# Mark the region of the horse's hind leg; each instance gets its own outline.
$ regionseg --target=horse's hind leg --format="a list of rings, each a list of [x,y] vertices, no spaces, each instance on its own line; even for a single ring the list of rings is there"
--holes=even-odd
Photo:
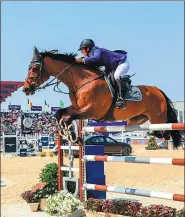
[[[163,112],[162,111],[159,115],[159,111],[157,114],[156,112],[156,117],[154,114],[150,116],[149,115],[149,120],[151,124],[160,124],[165,123],[167,122],[166,111]],[[165,140],[169,140],[170,138],[170,131],[166,131],[166,130],[164,131],[153,131],[152,134],[156,137],[161,139],[164,138]]]

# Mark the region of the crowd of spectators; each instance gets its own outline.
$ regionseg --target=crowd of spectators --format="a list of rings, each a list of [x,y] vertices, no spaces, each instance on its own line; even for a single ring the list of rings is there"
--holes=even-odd
[[[0,112],[1,126],[1,131],[5,132],[16,131],[18,135],[27,133],[32,134],[36,134],[34,133],[41,134],[48,134],[54,137],[57,133],[57,126],[56,122],[55,113],[53,112],[43,112],[39,113],[27,111],[23,111],[13,110],[11,111],[2,111]],[[25,117],[31,119],[31,127],[27,128],[23,125]]]
[[[2,111],[0,112],[1,126],[1,130],[4,132],[19,131],[21,126],[19,123],[20,123],[21,119],[20,120],[22,112],[23,111],[15,110],[11,110],[13,111],[2,112]]]

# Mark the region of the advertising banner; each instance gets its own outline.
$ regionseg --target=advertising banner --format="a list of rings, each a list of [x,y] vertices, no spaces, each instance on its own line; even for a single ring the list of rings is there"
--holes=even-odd
[[[10,105],[8,106],[9,110],[21,110],[21,106],[19,105]]]
[[[31,111],[42,111],[42,106],[31,106]]]

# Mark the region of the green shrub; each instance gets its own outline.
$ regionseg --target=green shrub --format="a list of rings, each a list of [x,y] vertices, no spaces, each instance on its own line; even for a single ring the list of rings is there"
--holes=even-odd
[[[57,163],[50,163],[46,164],[44,168],[41,171],[39,175],[39,178],[41,182],[48,182],[46,183],[53,182],[57,182],[58,176],[58,167]]]
[[[45,157],[46,156],[46,152],[41,152],[40,155],[41,157]]]
[[[47,182],[48,184],[47,188],[52,188],[54,193],[55,192],[58,190],[58,167],[57,163],[48,163],[50,164],[46,164],[46,165],[41,171],[39,175],[39,178],[41,182]],[[69,192],[74,193],[76,187],[74,182],[69,182],[67,183],[67,187],[69,191]],[[69,172],[67,171],[63,171],[63,176],[67,177],[69,176]],[[62,166],[67,166],[65,165],[64,165]]]
[[[53,152],[49,152],[49,156],[52,157],[54,156],[54,153]]]
[[[144,148],[147,150],[156,150],[155,142],[155,138],[153,137],[152,136],[149,140],[148,145],[147,143],[147,147]]]

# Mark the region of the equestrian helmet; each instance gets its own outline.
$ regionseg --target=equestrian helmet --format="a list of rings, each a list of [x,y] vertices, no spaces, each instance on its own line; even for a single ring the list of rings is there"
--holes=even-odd
[[[84,39],[81,43],[79,48],[78,51],[82,50],[82,48],[90,48],[90,49],[94,47],[95,45],[94,41],[91,39]]]

